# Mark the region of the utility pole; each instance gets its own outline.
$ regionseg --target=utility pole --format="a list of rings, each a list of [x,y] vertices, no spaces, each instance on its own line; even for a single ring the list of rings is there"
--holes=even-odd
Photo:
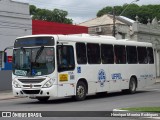
[[[115,7],[113,7],[113,33],[112,33],[115,38],[116,32],[116,28],[115,21],[116,23],[115,14]]]
[[[115,38],[116,34],[116,21],[115,10],[115,6],[113,6],[113,29],[112,34]],[[121,16],[132,3],[140,1],[141,0],[134,0],[129,4],[128,4],[126,8],[121,12],[119,16]]]

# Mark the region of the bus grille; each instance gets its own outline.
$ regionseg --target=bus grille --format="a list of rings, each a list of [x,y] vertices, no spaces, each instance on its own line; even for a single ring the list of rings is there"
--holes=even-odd
[[[39,94],[40,92],[40,90],[21,90],[26,94]]]
[[[31,85],[23,85],[23,87],[29,87],[30,89]],[[34,85],[31,87],[41,87],[41,85]]]
[[[40,83],[46,79],[44,78],[42,79],[18,79],[20,82],[25,83]]]

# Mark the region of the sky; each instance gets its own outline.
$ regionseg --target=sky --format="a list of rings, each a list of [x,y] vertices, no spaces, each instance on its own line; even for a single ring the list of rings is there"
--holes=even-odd
[[[138,4],[139,5],[157,4],[160,4],[160,0],[140,0],[137,2],[133,2],[134,0],[14,0],[12,1],[16,1],[28,3],[31,5],[34,5],[39,8],[48,9],[52,10],[55,9],[55,8],[64,10],[68,12],[68,14],[67,18],[71,18],[72,19],[74,24],[77,24],[91,19],[95,18],[98,11],[103,8],[107,6],[120,6],[127,3],[128,4],[133,3],[131,2]]]

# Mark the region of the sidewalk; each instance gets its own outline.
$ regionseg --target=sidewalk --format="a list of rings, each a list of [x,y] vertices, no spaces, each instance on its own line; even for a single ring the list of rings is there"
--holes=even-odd
[[[12,93],[12,90],[8,90],[6,91],[0,91],[0,100],[14,99],[23,98],[21,97],[14,97]],[[160,77],[156,79],[156,83],[160,83]]]
[[[4,100],[13,99],[17,99],[22,97],[14,97],[12,91],[10,90],[6,90],[8,91],[0,91],[0,100]]]
[[[159,83],[160,81],[160,77],[156,78],[156,83]]]

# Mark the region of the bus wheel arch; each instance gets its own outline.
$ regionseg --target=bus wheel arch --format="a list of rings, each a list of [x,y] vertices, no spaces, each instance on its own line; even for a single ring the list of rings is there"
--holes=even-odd
[[[82,78],[78,80],[76,87],[76,95],[74,97],[75,100],[80,101],[84,100],[86,97],[87,92],[88,94],[88,84],[86,80],[87,79]]]
[[[88,92],[88,83],[86,79],[84,78],[80,78],[77,83],[78,85],[78,82],[83,82],[86,86],[87,94]]]

